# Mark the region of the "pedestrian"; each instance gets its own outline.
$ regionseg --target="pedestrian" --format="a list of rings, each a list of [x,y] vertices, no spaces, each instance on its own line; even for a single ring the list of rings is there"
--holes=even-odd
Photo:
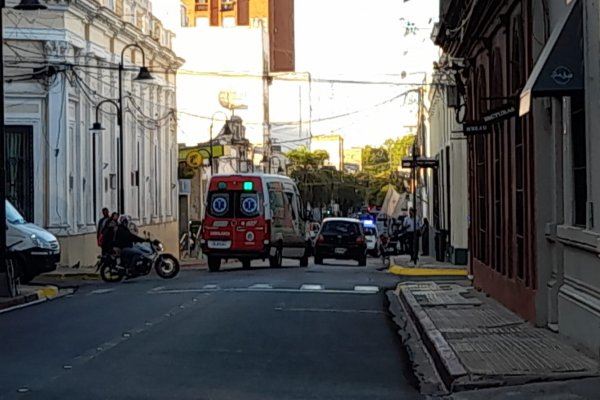
[[[421,228],[422,244],[422,256],[428,256],[429,254],[429,223],[427,218],[423,218],[423,224]]]
[[[418,235],[420,231],[421,226],[420,222],[416,216],[416,212],[414,208],[409,209],[409,216],[405,218],[403,222],[403,226],[407,240],[407,242],[411,257],[411,261],[416,261],[418,252]]]
[[[104,225],[102,232],[102,244],[101,246],[103,254],[110,254],[113,252],[118,224],[119,215],[117,212],[113,212],[111,216]]]
[[[102,209],[102,216],[98,223],[97,230],[97,243],[99,247],[102,247],[102,232],[106,223],[110,218],[109,209],[105,207],[105,208]]]

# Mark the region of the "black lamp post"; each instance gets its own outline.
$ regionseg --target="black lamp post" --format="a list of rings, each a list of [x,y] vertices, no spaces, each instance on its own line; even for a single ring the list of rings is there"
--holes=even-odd
[[[145,54],[143,50],[139,45],[134,43],[124,47],[121,53],[121,57],[118,69],[119,74],[118,79],[118,99],[114,100],[108,99],[101,101],[96,107],[96,120],[90,130],[96,133],[104,129],[99,121],[99,112],[102,104],[109,103],[115,106],[117,110],[117,122],[119,129],[118,164],[118,178],[119,182],[118,203],[118,210],[120,214],[125,214],[125,199],[124,176],[124,119],[123,96],[123,72],[126,70],[124,66],[124,56],[127,49],[134,47],[138,49],[142,54],[142,65],[139,70],[138,74],[134,81],[146,81],[154,79],[145,64]],[[93,180],[94,192],[93,200],[94,204],[94,211],[97,207],[96,200],[96,138],[94,133],[93,144],[93,170],[94,176]]]
[[[117,122],[120,127],[122,124],[122,115],[120,111],[120,105],[115,101],[110,99],[106,99],[97,104],[96,109],[96,116],[95,121],[90,129],[93,135],[92,140],[92,162],[93,166],[92,170],[93,176],[93,209],[97,211],[97,173],[96,168],[97,164],[96,137],[99,133],[106,129],[102,126],[100,122],[99,112],[103,104],[108,103],[114,105],[117,110]]]
[[[7,267],[6,258],[6,212],[5,208],[6,198],[6,172],[5,135],[5,120],[4,77],[3,54],[3,21],[2,14],[6,5],[4,0],[0,0],[0,104],[0,200],[4,203],[0,207],[0,296],[14,297],[15,292],[13,277],[9,275],[9,271]],[[38,0],[21,0],[20,4],[13,8],[24,11],[47,9],[45,5],[40,4]]]
[[[137,76],[133,81],[145,81],[152,80],[153,78],[145,64],[145,54],[143,48],[135,42],[124,47],[121,52],[121,57],[118,70],[119,71],[118,82],[119,91],[118,104],[119,145],[118,149],[119,177],[119,197],[118,195],[119,211],[120,214],[125,214],[125,200],[124,177],[124,148],[123,107],[123,72],[125,71],[124,60],[125,51],[130,48],[136,48],[142,53],[142,65]]]

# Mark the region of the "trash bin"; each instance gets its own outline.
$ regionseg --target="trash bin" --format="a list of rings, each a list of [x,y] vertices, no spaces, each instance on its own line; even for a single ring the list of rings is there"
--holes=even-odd
[[[446,246],[448,231],[444,230],[437,230],[435,233],[435,237],[434,239],[435,245],[436,261],[444,262],[446,258]]]

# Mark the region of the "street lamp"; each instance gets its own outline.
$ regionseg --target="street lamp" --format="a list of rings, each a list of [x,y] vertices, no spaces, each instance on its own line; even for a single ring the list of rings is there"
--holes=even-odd
[[[96,113],[95,121],[90,129],[93,135],[92,140],[92,162],[93,166],[92,170],[93,176],[93,209],[97,211],[97,172],[96,170],[97,164],[96,137],[99,134],[106,129],[101,125],[100,120],[99,112],[103,104],[108,103],[112,104],[117,110],[117,122],[120,127],[122,123],[120,108],[119,104],[113,100],[109,99],[105,99],[96,105],[95,113]]]
[[[4,109],[5,105],[4,92],[3,41],[3,25],[2,10],[6,7],[5,0],[0,0],[0,200],[3,204],[0,205],[0,296],[14,297],[16,293],[13,278],[10,273],[7,266],[6,231],[6,212],[5,208],[6,198],[6,181],[5,126],[5,114]],[[38,0],[21,0],[20,4],[13,8],[24,11],[47,9],[45,5],[40,4]]]
[[[222,111],[215,111],[211,117],[211,122],[209,132],[209,136],[210,134],[209,140],[210,152],[209,159],[211,170],[211,175],[214,175],[213,154],[214,154],[213,147],[213,137],[214,117],[218,114],[222,114],[225,116],[225,120],[227,123],[228,118],[226,113]]]
[[[118,102],[118,115],[119,137],[119,146],[118,151],[119,161],[119,210],[120,214],[125,214],[124,166],[124,149],[123,104],[123,74],[125,70],[124,63],[124,59],[125,51],[130,48],[136,48],[142,53],[142,65],[139,70],[138,74],[134,81],[144,82],[145,81],[153,80],[153,78],[145,64],[145,54],[143,48],[139,45],[135,43],[126,45],[122,50],[118,69],[119,73],[118,80],[119,93]]]
[[[93,169],[94,175],[93,183],[94,189],[94,209],[96,209],[96,152],[96,134],[104,130],[100,122],[99,112],[103,104],[108,103],[114,105],[117,111],[117,123],[119,127],[118,164],[118,176],[119,181],[118,206],[120,214],[125,214],[124,163],[124,119],[123,96],[123,72],[126,70],[124,66],[124,56],[127,49],[134,47],[138,49],[142,54],[142,65],[139,70],[138,75],[132,80],[142,82],[154,79],[145,64],[145,54],[142,48],[137,44],[133,43],[125,46],[122,50],[120,62],[118,68],[118,92],[119,97],[116,100],[106,99],[96,105],[96,119],[90,130],[94,132],[93,143],[93,161],[94,165]]]

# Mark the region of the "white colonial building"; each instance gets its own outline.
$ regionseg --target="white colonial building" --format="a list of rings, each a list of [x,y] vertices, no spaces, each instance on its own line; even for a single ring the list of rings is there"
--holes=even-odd
[[[172,33],[162,28],[162,23],[152,15],[149,0],[57,0],[46,3],[48,10],[24,11],[12,9],[17,1],[9,1],[4,12],[7,157],[7,195],[28,219],[56,234],[62,245],[62,265],[93,265],[97,254],[95,227],[102,206],[114,211],[119,211],[119,177],[123,174],[124,210],[143,231],[149,231],[161,238],[172,252],[177,251],[177,155],[175,75],[182,62],[171,49]],[[119,87],[119,63],[124,65],[122,84],[123,143],[123,166],[118,165],[120,140],[118,121]],[[133,81],[144,61],[155,79],[141,83]],[[104,129],[100,134],[89,130],[95,122],[100,122]]]

